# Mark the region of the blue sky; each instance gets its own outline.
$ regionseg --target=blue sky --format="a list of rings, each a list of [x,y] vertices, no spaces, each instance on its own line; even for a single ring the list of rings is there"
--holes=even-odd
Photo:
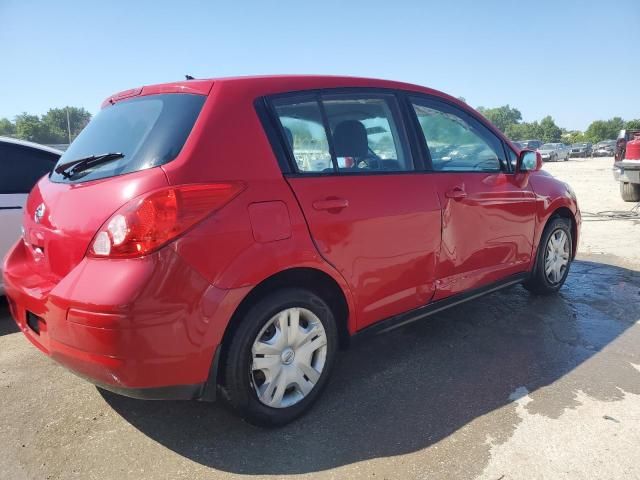
[[[136,86],[181,79],[186,72],[199,78],[222,76],[274,73],[329,73],[388,78],[426,85],[466,99],[473,107],[509,104],[520,109],[526,120],[536,120],[549,113],[561,127],[583,130],[591,120],[614,117],[640,118],[640,59],[630,60],[631,49],[640,47],[640,4],[638,0],[580,1],[566,0],[529,2],[499,0],[411,1],[346,0],[342,1],[165,1],[38,1],[0,0],[0,42],[2,53],[0,117],[12,117],[21,112],[42,114],[49,108],[75,104],[96,113],[102,100],[112,93]]]

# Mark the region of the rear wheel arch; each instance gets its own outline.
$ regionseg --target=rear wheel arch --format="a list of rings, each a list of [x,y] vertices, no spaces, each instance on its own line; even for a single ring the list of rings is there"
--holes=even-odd
[[[270,293],[283,288],[294,287],[308,290],[319,296],[329,305],[335,318],[338,330],[339,346],[345,349],[349,344],[350,337],[348,323],[350,314],[347,299],[345,293],[337,281],[328,274],[318,269],[306,267],[297,267],[278,272],[265,279],[258,284],[249,292],[236,309],[225,330],[221,343],[219,360],[220,364],[216,366],[218,372],[222,375],[230,341],[241,322],[244,316],[255,303],[264,298]],[[218,383],[223,383],[225,378],[218,378]]]

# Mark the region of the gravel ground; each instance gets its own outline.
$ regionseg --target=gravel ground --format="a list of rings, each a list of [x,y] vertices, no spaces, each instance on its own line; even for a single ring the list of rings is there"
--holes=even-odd
[[[490,480],[551,478],[584,479],[607,478],[640,478],[640,274],[639,220],[609,220],[586,216],[578,258],[560,295],[538,299],[518,286],[452,309],[432,318],[359,343],[340,355],[337,368],[326,392],[311,414],[279,430],[260,430],[242,423],[220,406],[191,402],[142,402],[102,392],[64,370],[37,351],[16,330],[4,306],[0,308],[0,478],[13,479],[212,479],[248,476],[342,478],[480,478]],[[546,169],[574,186],[584,212],[630,208],[634,205],[622,202],[611,174],[611,158],[544,165]]]

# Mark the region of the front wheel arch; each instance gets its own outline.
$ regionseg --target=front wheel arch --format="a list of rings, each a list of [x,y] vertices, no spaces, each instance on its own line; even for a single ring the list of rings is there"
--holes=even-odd
[[[545,224],[545,228],[553,219],[559,217],[568,219],[571,223],[572,250],[572,260],[575,259],[577,248],[578,237],[577,224],[575,216],[569,208],[565,207],[560,207],[553,212],[548,218]]]
[[[545,295],[557,292],[563,285],[567,277],[572,262],[575,257],[575,252],[572,246],[576,243],[572,233],[573,227],[571,219],[561,215],[552,215],[545,224],[539,243],[536,249],[532,267],[530,271],[527,279],[523,282],[523,286],[532,293]],[[545,272],[546,260],[545,252],[548,244],[553,234],[562,229],[567,235],[571,237],[571,242],[570,246],[571,250],[569,260],[565,265],[565,270],[560,279],[554,280],[549,279],[548,272]]]

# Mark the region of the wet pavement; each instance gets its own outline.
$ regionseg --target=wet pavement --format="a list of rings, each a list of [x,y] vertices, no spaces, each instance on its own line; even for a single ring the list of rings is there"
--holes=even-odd
[[[277,430],[261,430],[242,423],[221,405],[184,402],[143,402],[100,391],[45,358],[15,330],[4,309],[0,315],[0,466],[4,478],[227,478],[235,474],[268,475],[314,474],[323,478],[559,478],[640,477],[640,328],[640,272],[623,266],[613,257],[598,256],[574,262],[566,285],[558,296],[534,297],[518,285],[397,330],[358,342],[341,354],[328,389],[311,413],[293,424]],[[599,447],[603,449],[595,458],[592,452]]]
[[[548,164],[544,168],[573,185],[585,214],[578,257],[561,292],[553,297],[535,297],[519,286],[478,299],[401,329],[355,343],[350,350],[341,353],[327,390],[310,414],[278,430],[261,430],[244,424],[219,404],[138,401],[100,391],[49,360],[23,338],[0,303],[0,479],[214,479],[246,476],[395,479],[429,478],[502,480],[640,478],[640,220],[608,220],[586,212],[630,209],[633,205],[622,202],[611,176],[611,159],[582,160]]]

